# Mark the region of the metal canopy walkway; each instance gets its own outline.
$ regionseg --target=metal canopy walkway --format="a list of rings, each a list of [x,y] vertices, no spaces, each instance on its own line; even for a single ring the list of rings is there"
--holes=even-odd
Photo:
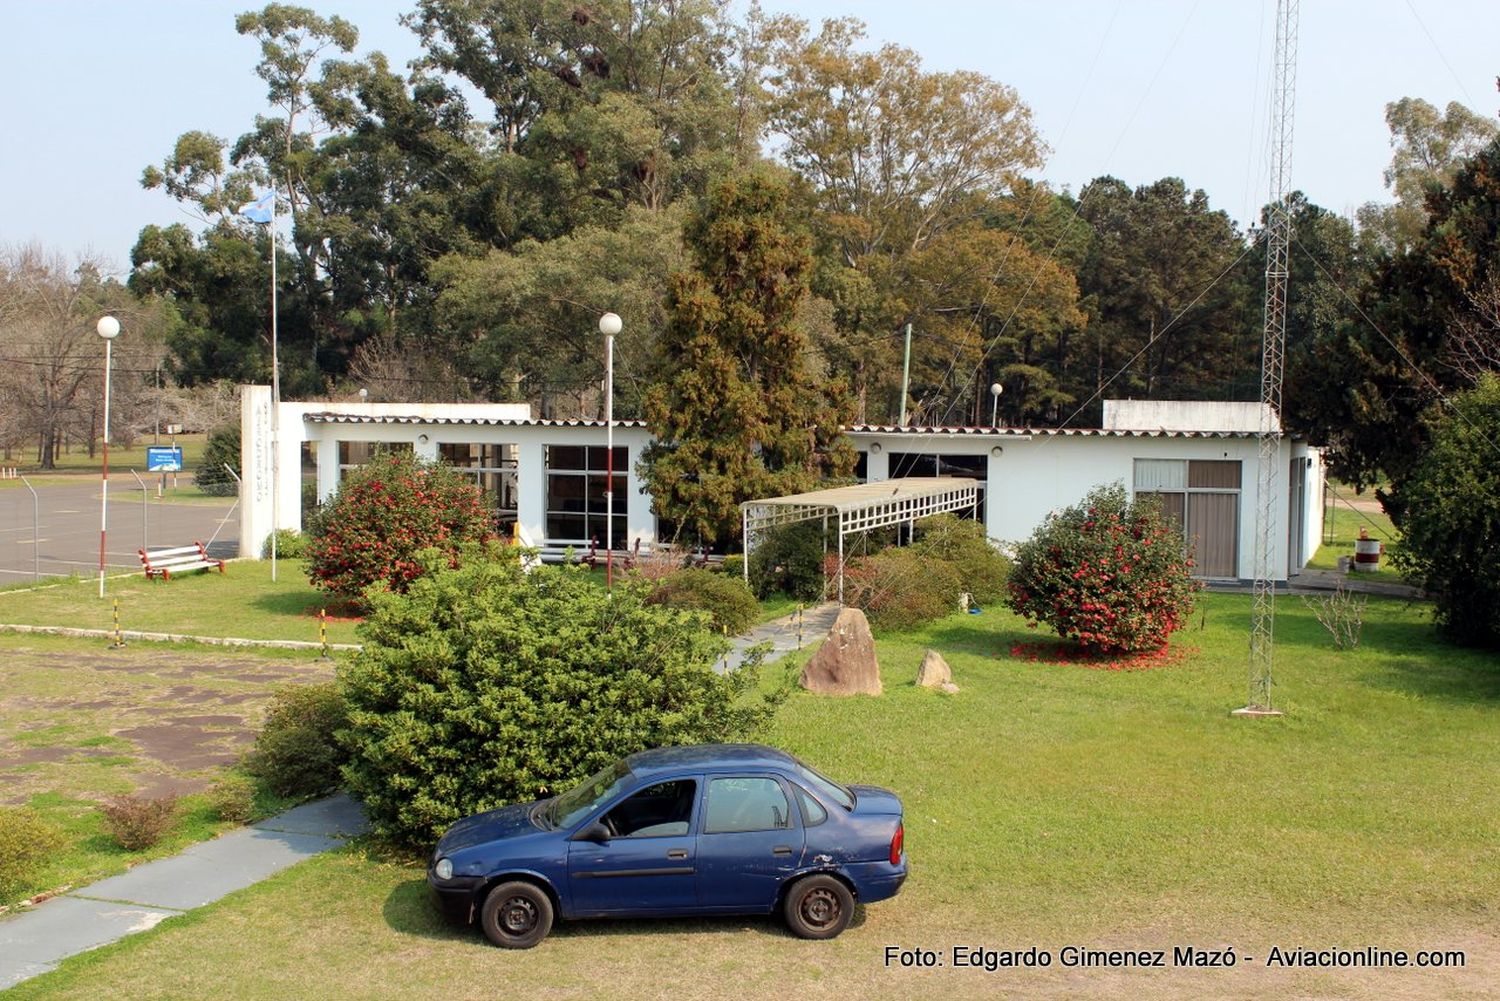
[[[838,601],[843,602],[844,539],[851,534],[894,525],[910,524],[919,518],[978,506],[978,481],[967,477],[912,477],[886,480],[745,502],[742,506],[745,581],[748,585],[750,558],[758,536],[777,526],[822,519],[826,550],[830,517],[837,533],[838,561]]]

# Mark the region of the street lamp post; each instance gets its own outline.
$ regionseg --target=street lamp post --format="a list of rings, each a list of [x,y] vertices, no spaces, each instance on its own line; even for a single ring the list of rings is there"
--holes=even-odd
[[[1003,387],[999,382],[995,382],[989,387],[993,398],[992,411],[992,420],[991,424],[992,428],[998,428],[998,401],[1003,391]]]
[[[622,319],[614,312],[607,312],[599,319],[599,330],[606,338],[606,382],[605,405],[606,437],[606,581],[607,591],[612,594],[613,514],[613,352],[614,337],[622,330]]]
[[[107,520],[108,466],[111,382],[112,341],[120,332],[120,323],[115,317],[106,315],[97,322],[96,331],[106,344],[104,391],[102,463],[101,520],[99,560],[99,598],[105,597],[105,575]]]

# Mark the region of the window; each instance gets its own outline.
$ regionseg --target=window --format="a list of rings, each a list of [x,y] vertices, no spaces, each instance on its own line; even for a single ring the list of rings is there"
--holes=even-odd
[[[731,833],[785,829],[790,828],[790,806],[779,782],[772,778],[754,777],[712,779],[709,784],[705,833]]]
[[[697,783],[691,779],[657,783],[633,795],[613,808],[601,819],[612,838],[633,838],[685,836],[689,833]]]
[[[477,443],[441,443],[438,447],[438,456],[441,461],[471,475],[494,519],[497,531],[507,535],[517,519],[517,463],[515,444]]]
[[[411,452],[413,447],[411,442],[386,442],[338,441],[339,464],[338,462],[340,482],[346,472],[369,462],[375,454],[385,452]]]
[[[806,790],[793,782],[793,788],[802,812],[804,827],[811,827],[816,826],[826,821],[827,813],[820,803]]]
[[[1193,552],[1198,576],[1215,578],[1238,577],[1238,554],[1237,550],[1242,463],[1238,460],[1136,459],[1134,465],[1134,491],[1137,497],[1155,496],[1160,499],[1165,515],[1181,529]]]
[[[548,542],[585,544],[595,538],[602,545],[606,539],[607,483],[607,450],[600,446],[564,446],[548,445],[546,449],[547,487],[547,512],[546,533]],[[614,450],[613,503],[614,520],[613,535],[617,547],[623,547],[627,538],[628,493],[627,478],[629,451],[626,446],[616,446]]]

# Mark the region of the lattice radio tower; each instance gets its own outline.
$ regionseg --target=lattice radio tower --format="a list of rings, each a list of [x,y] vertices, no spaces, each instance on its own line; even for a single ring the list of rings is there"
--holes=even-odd
[[[1258,438],[1258,494],[1254,562],[1255,577],[1249,662],[1249,698],[1246,706],[1235,714],[1249,716],[1280,715],[1272,706],[1274,635],[1274,555],[1277,530],[1276,510],[1282,493],[1279,476],[1281,428],[1280,423],[1291,222],[1287,199],[1292,147],[1298,15],[1298,0],[1278,0],[1269,140],[1271,160],[1271,199],[1266,231],[1266,263],[1261,385],[1260,389],[1261,423]]]

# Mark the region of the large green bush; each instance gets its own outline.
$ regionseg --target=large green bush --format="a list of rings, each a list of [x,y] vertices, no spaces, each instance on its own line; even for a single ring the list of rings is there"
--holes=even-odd
[[[200,464],[195,471],[195,483],[202,492],[214,496],[235,496],[239,482],[225,468],[226,463],[237,475],[240,471],[241,451],[241,428],[237,423],[214,429],[208,436]]]
[[[771,529],[758,538],[750,557],[750,585],[756,596],[762,598],[780,592],[803,601],[821,601],[824,585],[823,564],[825,555],[822,523],[810,521],[781,526]]]
[[[707,569],[687,568],[674,572],[654,584],[646,596],[647,603],[664,605],[673,608],[708,612],[716,628],[735,636],[743,632],[755,623],[760,607],[742,579]]]
[[[1453,398],[1451,412],[1436,411],[1428,418],[1432,443],[1408,478],[1400,486],[1402,545],[1392,556],[1395,567],[1422,584],[1434,598],[1436,618],[1443,630],[1460,642],[1481,646],[1500,646],[1500,377],[1489,373],[1471,390]]]
[[[62,844],[62,838],[58,830],[46,822],[34,811],[26,807],[0,807],[0,903],[8,903],[11,897],[32,884],[39,866],[51,856]]]
[[[491,520],[473,483],[451,467],[427,463],[408,452],[378,452],[369,463],[347,473],[336,495],[311,519],[307,549],[308,573],[315,586],[345,598],[359,600],[365,588],[375,585],[402,592],[425,571],[416,554],[431,547],[443,551],[454,562],[461,547],[493,537]]]
[[[1199,586],[1192,578],[1183,538],[1154,502],[1128,499],[1123,486],[1117,485],[1093,489],[1082,502],[1050,516],[1018,550],[1006,600],[1012,609],[1033,622],[1044,622],[1088,653],[1131,653],[1158,649],[1166,644],[1169,634],[1184,625]]]
[[[958,577],[962,590],[970,594],[974,602],[982,606],[998,601],[1006,594],[1006,584],[1012,568],[1012,562],[988,540],[983,523],[946,512],[917,522],[913,550],[926,560],[945,563],[952,567]]]
[[[541,567],[525,574],[514,560],[466,560],[455,570],[434,561],[431,573],[415,581],[406,594],[373,594],[361,650],[340,672],[350,708],[350,724],[341,736],[351,756],[344,773],[349,790],[364,803],[377,832],[410,844],[428,844],[456,820],[477,811],[559,793],[621,755],[649,747],[745,739],[767,724],[782,690],[770,698],[752,694],[759,673],[753,666],[721,675],[713,667],[728,649],[727,641],[704,626],[701,616],[646,602],[647,585],[626,581],[608,595],[575,567]]]
[[[334,681],[310,684],[290,684],[280,689],[272,699],[264,725],[244,763],[245,770],[262,782],[267,789],[279,796],[309,796],[333,790],[340,784],[340,768],[346,757],[334,734],[347,725],[347,708],[339,686]]]
[[[930,558],[910,547],[893,546],[870,556],[849,561],[845,568],[845,604],[864,610],[872,626],[879,629],[894,630],[913,629],[958,611],[962,586],[958,572],[951,564]],[[836,571],[836,565],[831,567],[830,578]],[[830,564],[836,564],[836,557],[830,557]]]

